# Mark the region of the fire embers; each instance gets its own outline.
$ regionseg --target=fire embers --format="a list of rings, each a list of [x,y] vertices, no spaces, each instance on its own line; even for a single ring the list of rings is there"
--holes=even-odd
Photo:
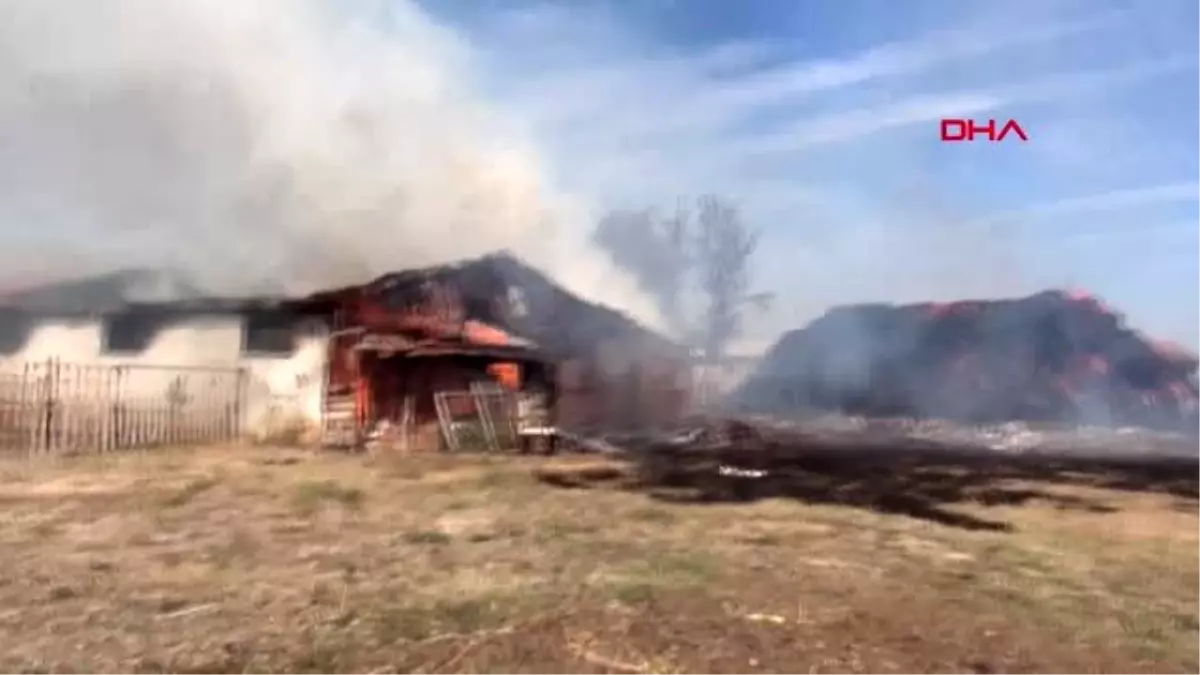
[[[1197,405],[1196,358],[1176,346],[1152,342],[1124,326],[1121,317],[1097,299],[1081,293],[1044,292],[1024,299],[899,306],[869,305],[835,308],[806,328],[784,336],[737,395],[737,402],[747,409],[773,412],[807,408],[868,415],[934,417],[982,423],[1012,420],[1068,422],[1112,426],[1138,425],[1159,428],[1195,430]]]

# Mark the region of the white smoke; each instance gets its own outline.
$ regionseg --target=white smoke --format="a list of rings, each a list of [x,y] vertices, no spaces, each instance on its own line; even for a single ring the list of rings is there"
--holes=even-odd
[[[0,6],[0,222],[4,222],[3,264],[13,271],[35,256],[40,268],[63,273],[131,265],[174,266],[195,274],[201,283],[221,292],[247,292],[268,284],[294,291],[358,282],[387,271],[510,249],[581,295],[622,308],[647,323],[658,323],[653,304],[587,240],[593,215],[587,204],[554,188],[533,141],[514,131],[517,122],[475,94],[470,50],[414,7],[402,2],[319,2],[307,0],[103,0],[99,1],[5,0]]]

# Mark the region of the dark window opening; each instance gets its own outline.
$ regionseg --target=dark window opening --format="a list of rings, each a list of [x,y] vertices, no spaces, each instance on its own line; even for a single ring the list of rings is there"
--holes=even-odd
[[[104,347],[106,352],[113,353],[139,353],[147,349],[161,326],[160,318],[143,314],[133,313],[109,317],[105,323],[104,334]]]
[[[34,326],[34,320],[26,315],[1,313],[0,318],[0,355],[10,356],[18,353],[28,341]]]
[[[297,326],[289,317],[257,314],[248,316],[245,321],[244,330],[244,351],[251,354],[290,355],[295,351]]]

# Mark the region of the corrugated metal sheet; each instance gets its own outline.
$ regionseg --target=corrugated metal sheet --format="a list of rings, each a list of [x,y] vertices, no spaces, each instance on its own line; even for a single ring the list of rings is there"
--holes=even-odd
[[[418,344],[415,340],[400,334],[366,333],[357,343],[353,345],[352,349],[359,351],[390,352],[407,352]]]

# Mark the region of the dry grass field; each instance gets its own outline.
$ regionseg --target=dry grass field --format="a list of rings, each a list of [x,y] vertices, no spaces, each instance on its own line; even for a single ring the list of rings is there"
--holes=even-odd
[[[862,507],[780,498],[741,503],[678,503],[630,486],[623,466],[606,460],[437,457],[384,460],[282,449],[231,447],[0,466],[0,643],[0,668],[7,672],[114,671],[474,672],[814,672],[1197,671],[1198,583],[1197,503],[1190,495],[1066,485],[1039,485],[1037,495],[1018,504],[955,503],[956,511],[1009,524],[1006,530],[968,529]]]

